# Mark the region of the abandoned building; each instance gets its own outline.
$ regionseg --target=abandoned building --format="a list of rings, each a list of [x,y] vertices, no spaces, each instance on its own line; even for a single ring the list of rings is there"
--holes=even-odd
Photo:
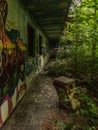
[[[41,71],[48,60],[49,56],[49,48],[50,50],[52,44],[56,44],[62,32],[65,25],[65,22],[67,19],[68,10],[70,6],[71,0],[0,0],[0,128],[6,120],[10,115],[19,102],[22,98],[26,91],[30,86],[32,82]]]

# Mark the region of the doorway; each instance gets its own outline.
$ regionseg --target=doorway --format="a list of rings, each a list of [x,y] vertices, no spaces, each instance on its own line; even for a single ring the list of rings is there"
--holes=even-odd
[[[28,33],[28,55],[32,57],[35,57],[35,31],[28,23],[27,27]]]

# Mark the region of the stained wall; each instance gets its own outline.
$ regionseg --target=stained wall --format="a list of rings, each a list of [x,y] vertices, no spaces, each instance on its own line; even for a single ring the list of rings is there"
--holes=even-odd
[[[33,18],[31,18],[27,10],[25,10],[22,6],[18,1],[19,0],[1,0],[0,3],[0,127],[2,126],[4,122],[5,122],[19,102],[23,97],[28,88],[33,84],[33,81],[43,68],[48,58],[48,54],[46,51],[45,54],[40,54],[39,51],[40,47],[39,46],[39,36],[43,37],[42,38],[42,41],[41,46],[44,46],[44,50],[46,47],[47,39]],[[36,34],[30,38],[34,38],[34,48],[33,50],[35,55],[29,55],[30,47],[29,49],[28,38],[28,23],[32,29],[33,29],[35,33]]]

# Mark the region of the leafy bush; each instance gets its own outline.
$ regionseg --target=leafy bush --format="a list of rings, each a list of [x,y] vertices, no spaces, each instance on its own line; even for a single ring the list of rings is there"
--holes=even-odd
[[[70,65],[68,68],[68,65],[69,61],[67,60],[63,60],[57,59],[59,60],[54,61],[51,66],[48,67],[48,72],[50,75],[57,76],[63,76],[61,75],[69,77],[71,76],[71,72],[72,72]]]
[[[88,129],[86,130],[97,130],[95,128],[97,127],[98,123],[98,112],[97,99],[93,97],[90,97],[88,93],[86,92],[81,92],[83,93],[79,92],[77,96],[78,99],[81,103],[81,107],[79,108],[79,112],[81,116],[86,116],[86,117],[88,124],[88,128],[87,126]]]
[[[80,119],[80,117],[85,117],[86,121],[85,122],[81,122],[80,126],[78,126],[77,127],[76,122],[73,121],[72,123],[65,123],[67,122],[62,123],[60,127],[61,127],[61,130],[98,130],[96,129],[98,125],[98,112],[97,99],[89,96],[88,92],[85,88],[79,87],[78,86],[77,91],[75,95],[75,99],[76,97],[80,102],[80,107],[78,107],[78,108],[75,113],[75,110],[74,112],[71,116],[73,117],[73,114],[75,114],[75,117],[77,116],[76,114],[78,114]],[[66,97],[65,103],[69,102],[68,97]]]

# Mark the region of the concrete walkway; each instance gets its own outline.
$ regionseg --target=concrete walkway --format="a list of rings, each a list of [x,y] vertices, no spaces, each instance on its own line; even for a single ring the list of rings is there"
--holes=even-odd
[[[53,80],[43,72],[42,72],[36,80],[31,87],[26,93],[23,99],[16,108],[12,114],[12,115],[7,121],[4,125],[2,129],[3,130],[43,130],[42,125],[44,120],[48,118],[46,117],[51,113],[53,109],[55,113],[56,112],[55,109],[59,109],[55,107],[57,107],[58,99],[55,88],[54,87],[52,83],[53,83]]]

